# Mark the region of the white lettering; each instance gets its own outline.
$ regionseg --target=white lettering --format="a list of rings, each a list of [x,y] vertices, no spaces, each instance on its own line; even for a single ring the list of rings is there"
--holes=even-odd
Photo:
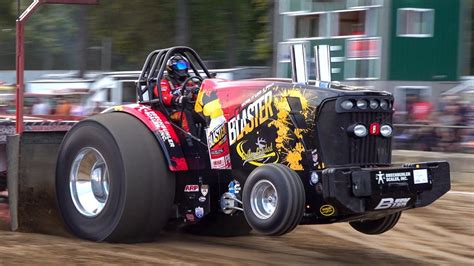
[[[401,198],[397,199],[391,198],[382,198],[379,203],[375,208],[375,210],[380,210],[392,208],[401,208],[406,207],[411,198]]]
[[[159,134],[163,141],[168,142],[169,146],[171,147],[175,147],[175,144],[167,128],[164,124],[162,120],[159,118],[157,114],[152,111],[145,110],[145,114],[146,114],[157,129]]]
[[[403,198],[399,199],[396,199],[393,204],[391,208],[401,208],[406,206],[410,199],[411,198]]]
[[[376,210],[379,209],[387,209],[391,207],[393,202],[393,198],[383,198],[375,208]]]
[[[231,146],[245,135],[253,131],[257,127],[269,119],[273,114],[272,99],[272,91],[269,91],[263,95],[243,109],[241,111],[238,115],[228,121],[228,125],[229,141]]]
[[[228,127],[229,137],[230,145],[231,145],[236,142],[238,134],[237,123],[236,124],[237,118],[235,117],[231,119],[230,119],[228,123]]]

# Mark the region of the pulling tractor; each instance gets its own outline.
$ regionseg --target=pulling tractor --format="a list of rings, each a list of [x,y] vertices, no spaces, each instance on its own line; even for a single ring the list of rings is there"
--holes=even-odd
[[[137,82],[137,103],[114,107],[79,122],[66,132],[32,132],[9,138],[9,185],[16,201],[13,205],[14,224],[19,230],[46,232],[60,229],[62,224],[75,236],[94,241],[121,242],[152,241],[167,224],[172,222],[184,225],[187,230],[197,233],[226,236],[244,235],[253,230],[259,234],[276,236],[288,233],[301,224],[320,224],[346,222],[356,230],[366,234],[381,234],[394,227],[405,210],[429,205],[451,188],[448,162],[421,162],[398,165],[391,164],[393,99],[390,93],[343,85],[330,81],[307,81],[304,53],[293,46],[292,53],[293,79],[266,78],[230,81],[214,78],[195,51],[187,47],[174,47],[150,52]],[[174,55],[180,55],[189,61],[191,74],[178,93],[191,93],[189,83],[200,89],[195,100],[182,107],[164,106],[160,81],[166,76],[166,62]],[[177,111],[190,113],[196,129],[193,133],[183,128],[183,117],[172,119],[172,114]],[[324,65],[318,64],[319,71],[324,70]]]

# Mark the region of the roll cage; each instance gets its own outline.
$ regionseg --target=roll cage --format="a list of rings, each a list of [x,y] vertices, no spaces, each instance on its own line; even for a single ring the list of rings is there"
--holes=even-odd
[[[180,55],[184,57],[188,60],[190,67],[196,76],[203,78],[201,74],[205,75],[204,79],[213,77],[197,53],[191,48],[183,46],[178,46],[169,48],[156,50],[152,51],[147,57],[144,64],[136,86],[139,104],[158,104],[165,112],[169,117],[169,113],[163,104],[162,97],[161,85],[159,81],[162,79],[165,74],[166,68],[166,63],[173,55]],[[153,92],[153,88],[155,84],[158,88],[158,97],[155,96]],[[202,73],[198,70],[201,69]]]

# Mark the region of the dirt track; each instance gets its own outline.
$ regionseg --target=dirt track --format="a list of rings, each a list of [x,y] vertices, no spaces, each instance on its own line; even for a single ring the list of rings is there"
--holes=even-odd
[[[405,212],[395,229],[381,236],[369,236],[358,233],[345,224],[301,226],[291,233],[282,237],[263,237],[254,235],[245,237],[226,238],[202,237],[174,232],[166,232],[157,242],[131,245],[119,244],[92,243],[85,241],[45,235],[18,233],[5,231],[1,232],[0,257],[0,264],[20,263],[25,264],[103,263],[202,264],[349,264],[457,264],[474,265],[474,194],[456,193],[449,193],[433,205],[425,208]],[[456,186],[453,190],[474,192],[474,187],[469,185],[464,187]]]

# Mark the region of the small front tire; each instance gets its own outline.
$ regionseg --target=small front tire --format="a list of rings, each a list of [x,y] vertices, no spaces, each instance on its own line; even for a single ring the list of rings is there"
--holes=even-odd
[[[305,194],[304,187],[298,174],[286,166],[279,164],[268,164],[259,167],[252,171],[244,184],[243,195],[243,204],[245,217],[249,225],[258,233],[265,235],[282,235],[291,232],[300,222],[304,214]]]

